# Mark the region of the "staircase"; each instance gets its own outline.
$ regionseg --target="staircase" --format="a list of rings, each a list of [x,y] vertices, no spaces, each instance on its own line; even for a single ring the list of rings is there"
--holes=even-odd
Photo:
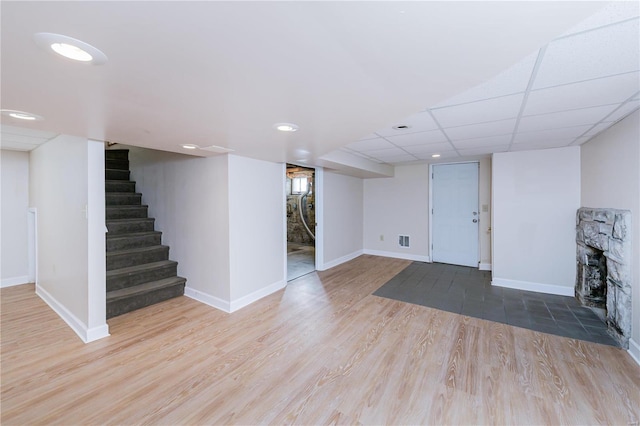
[[[130,176],[128,156],[128,150],[105,150],[105,179],[106,223],[108,231],[106,239],[106,278],[107,294],[106,307],[107,319],[175,297],[183,295],[186,279],[177,276],[177,262],[168,259],[169,247],[161,245],[161,232],[154,231],[154,219],[147,216],[148,206],[141,204],[141,194],[135,192],[135,182],[129,180]]]

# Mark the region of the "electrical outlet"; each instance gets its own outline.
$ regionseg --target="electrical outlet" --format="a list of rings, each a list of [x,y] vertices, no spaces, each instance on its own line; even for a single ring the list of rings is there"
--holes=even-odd
[[[379,238],[380,241],[384,241],[384,236],[382,233]]]

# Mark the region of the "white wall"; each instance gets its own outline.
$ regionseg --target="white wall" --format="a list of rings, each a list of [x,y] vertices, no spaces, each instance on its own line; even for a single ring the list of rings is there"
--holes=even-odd
[[[149,206],[149,217],[155,218],[155,229],[162,232],[162,243],[170,247],[169,258],[178,262],[178,274],[187,279],[187,295],[199,295],[212,305],[228,311],[230,302],[229,221],[228,155],[203,158],[133,147],[125,147],[130,150],[129,157],[132,180],[136,181],[136,192],[142,193],[142,202]]]
[[[352,259],[363,253],[363,204],[364,184],[362,179],[335,173],[325,170],[322,176],[320,189],[322,193],[321,203],[322,215],[322,233],[317,236],[322,239],[322,244],[318,245],[322,252],[322,264],[316,266],[318,270],[325,270]]]
[[[2,150],[0,154],[1,204],[1,218],[0,233],[1,237],[0,274],[0,287],[22,284],[29,282],[27,235],[27,212],[29,201],[29,152]]]
[[[395,166],[395,174],[393,178],[368,179],[364,181],[364,249],[365,253],[424,261],[429,261],[429,237],[428,233],[429,213],[429,164],[420,165]],[[410,248],[404,248],[398,245],[398,235],[410,235]]]
[[[557,149],[502,153],[494,154],[492,167],[493,221],[493,284],[503,286],[573,296],[575,281],[575,214],[580,205],[580,147],[569,147]]]
[[[108,335],[105,313],[106,297],[105,275],[104,214],[104,164],[103,143],[70,136],[59,136],[30,152],[30,205],[37,210],[38,279],[36,283],[36,293],[60,315],[85,342],[91,341]],[[94,192],[89,196],[89,189]]]
[[[229,212],[231,303],[232,312],[256,300],[282,288],[286,285],[286,275],[284,269],[286,244],[285,209],[285,165],[233,155],[229,155]]]
[[[136,191],[142,193],[143,204],[149,205],[149,216],[156,218],[156,230],[163,231],[162,242],[170,247],[170,258],[178,262],[178,274],[187,279],[185,294],[224,311],[234,311],[285,286],[286,280],[284,265],[286,246],[285,240],[284,165],[231,155],[225,155],[202,158],[126,146],[130,150],[129,157],[132,180],[136,181]]]
[[[584,207],[625,209],[631,211],[633,223],[631,268],[632,272],[632,340],[630,348],[636,359],[640,361],[640,112],[636,112],[581,146],[581,203]]]

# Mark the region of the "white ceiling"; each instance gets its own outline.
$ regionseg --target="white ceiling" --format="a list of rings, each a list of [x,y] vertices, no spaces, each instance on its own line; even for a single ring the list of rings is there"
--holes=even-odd
[[[434,153],[446,159],[508,151],[553,148],[582,144],[640,107],[640,47],[640,2],[617,2],[609,5],[490,80],[406,118],[346,146],[343,150],[377,162],[394,164],[431,159]],[[392,127],[405,124],[409,128],[397,130]]]
[[[512,150],[555,147],[581,143],[638,107],[639,75],[638,2],[605,4],[598,2],[50,2],[1,2],[1,108],[26,111],[45,117],[43,121],[23,123],[2,115],[2,148],[28,150],[60,133],[196,155],[214,155],[213,150],[183,151],[183,143],[230,148],[240,155],[267,160],[315,164],[322,156],[339,150],[379,164],[425,160],[437,152],[448,158]],[[99,67],[75,63],[40,50],[31,37],[38,32],[54,32],[80,39],[101,49],[110,60]],[[293,122],[301,126],[297,133],[283,134],[272,129],[275,122]],[[411,126],[405,130],[392,129],[395,124]]]

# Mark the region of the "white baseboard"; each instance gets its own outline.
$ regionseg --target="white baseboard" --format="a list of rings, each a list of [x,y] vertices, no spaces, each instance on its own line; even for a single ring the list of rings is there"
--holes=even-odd
[[[5,278],[0,281],[0,288],[3,288],[30,283],[29,276],[19,276],[17,277]]]
[[[562,286],[515,280],[497,278],[493,278],[491,284],[495,286],[503,287],[521,290],[532,291],[542,293],[566,296],[574,296],[574,287]]]
[[[251,293],[238,299],[231,301],[230,306],[230,311],[234,312],[260,299],[278,291],[286,287],[288,281],[284,280],[281,280]]]
[[[630,339],[629,342],[629,347],[628,352],[637,364],[640,365],[640,345],[632,339]]]
[[[205,304],[228,313],[234,312],[258,300],[284,288],[287,284],[285,280],[282,280],[265,287],[233,301],[227,301],[192,288],[186,286],[185,289],[184,295]]]
[[[407,260],[417,261],[430,263],[431,261],[429,256],[418,255],[414,254],[393,252],[382,251],[376,250],[364,249],[364,254],[394,258],[402,259]]]
[[[48,304],[50,308],[60,316],[67,324],[81,339],[85,343],[87,343],[109,336],[108,325],[106,324],[96,327],[90,329],[63,305],[49,293],[40,286],[36,285],[36,294],[44,301]]]
[[[490,263],[480,263],[479,266],[479,270],[487,271],[491,271],[492,269],[492,264]]]
[[[320,271],[327,270],[354,259],[362,255],[364,250],[359,250],[349,254],[325,263],[323,265],[319,265],[316,269]]]
[[[187,285],[184,290],[184,295],[205,304],[228,313],[231,313],[230,306],[230,302],[191,288]]]

